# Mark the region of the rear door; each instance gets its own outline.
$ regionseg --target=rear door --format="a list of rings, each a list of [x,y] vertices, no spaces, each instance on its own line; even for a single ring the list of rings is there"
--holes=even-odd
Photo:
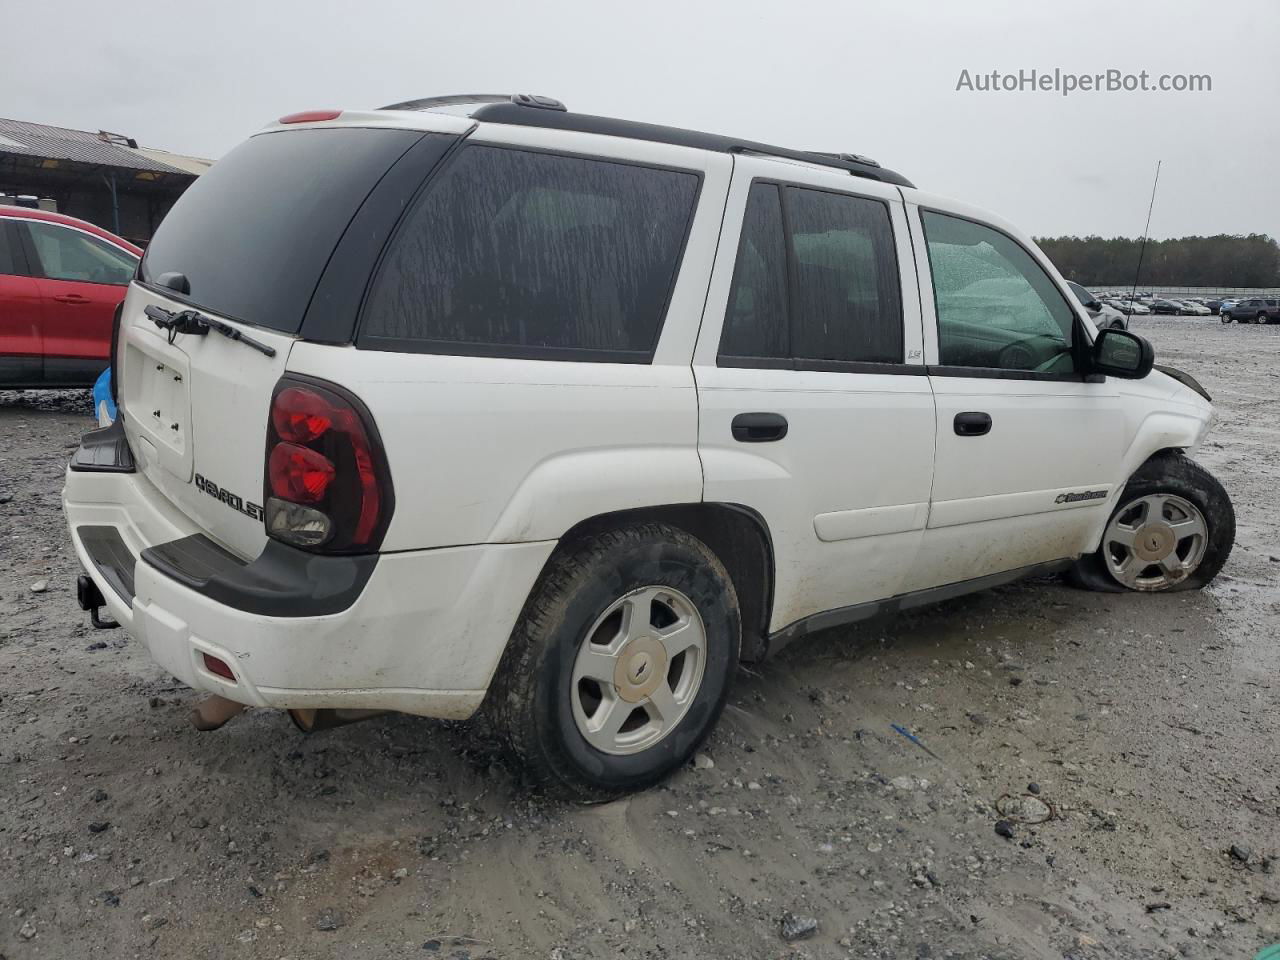
[[[699,448],[703,461],[706,500],[743,505],[763,516],[773,538],[776,580],[771,629],[775,631],[818,613],[900,594],[924,533],[933,465],[934,405],[922,358],[920,310],[909,237],[901,199],[894,188],[831,170],[738,156],[694,364],[700,407]]]
[[[910,587],[920,589],[1001,573],[1080,554],[1108,505],[1125,446],[1126,424],[1116,381],[1082,376],[1083,359],[1090,344],[1085,322],[1043,255],[1002,224],[996,225],[972,211],[930,199],[914,205],[915,191],[906,191],[917,247],[925,320],[925,350],[937,408],[937,448],[929,519],[919,563],[913,568]]]
[[[85,231],[67,225],[39,220],[25,220],[19,225],[27,240],[26,247],[41,300],[42,320],[43,378],[46,384],[90,385],[108,364],[113,314],[136,270],[137,258],[131,253]]]
[[[0,384],[21,385],[38,383],[42,376],[41,352],[40,298],[36,283],[28,274],[16,218],[0,218]]]

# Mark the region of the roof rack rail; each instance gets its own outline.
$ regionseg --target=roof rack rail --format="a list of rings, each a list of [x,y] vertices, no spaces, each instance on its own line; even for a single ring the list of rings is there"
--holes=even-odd
[[[528,94],[460,94],[414,99],[384,106],[376,109],[383,110],[418,110],[423,111],[441,107],[473,104],[512,103],[526,107],[563,111],[567,110],[562,102],[550,97]]]
[[[427,110],[437,107],[471,104],[496,103],[509,102],[511,96],[504,94],[463,94],[459,95],[448,95],[407,100],[376,108],[380,110]]]
[[[543,127],[664,143],[726,153],[755,154],[840,169],[852,175],[901,186],[915,187],[911,181],[867,158],[855,154],[797,150],[746,140],[674,127],[569,112],[562,107],[531,111],[521,99],[513,98],[487,101],[471,114],[472,119],[482,122]]]
[[[913,188],[913,183],[901,175],[862,155],[844,152],[802,151],[714,134],[641,122],[568,112],[563,102],[550,97],[525,94],[466,94],[424,98],[405,101],[379,108],[385,110],[428,110],[439,107],[475,104],[478,108],[470,113],[472,119],[483,122],[560,129],[671,144],[724,153],[753,154],[819,165],[842,170],[852,175]]]

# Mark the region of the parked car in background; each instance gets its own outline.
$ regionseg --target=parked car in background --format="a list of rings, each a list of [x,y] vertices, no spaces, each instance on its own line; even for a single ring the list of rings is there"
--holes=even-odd
[[[1127,316],[1138,315],[1149,315],[1151,311],[1148,307],[1138,302],[1126,299],[1112,299],[1105,301],[1107,304]]]
[[[1212,315],[1219,315],[1221,307],[1224,301],[1220,299],[1208,299],[1203,302]]]
[[[0,387],[90,387],[108,364],[114,312],[126,294],[142,251],[134,245],[90,223],[72,217],[36,209],[0,206]]]
[[[1178,301],[1166,299],[1155,299],[1151,304],[1150,309],[1153,314],[1162,315],[1180,315],[1183,309],[1183,305]]]
[[[1076,298],[1087,311],[1098,329],[1127,329],[1128,321],[1125,314],[1113,307],[1106,304],[1097,296],[1080,284],[1073,281],[1067,281],[1069,287]]]
[[[1209,308],[1202,303],[1194,300],[1184,300],[1180,302],[1182,307],[1181,311],[1183,315],[1196,316],[1210,316],[1211,312]]]
[[[1229,307],[1224,305],[1220,313],[1222,322],[1255,323],[1263,324],[1275,322],[1280,322],[1280,299],[1272,298],[1249,298],[1234,303]]]

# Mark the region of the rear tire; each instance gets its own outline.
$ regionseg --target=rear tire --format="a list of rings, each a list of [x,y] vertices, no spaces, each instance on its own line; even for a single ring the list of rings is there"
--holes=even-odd
[[[1267,324],[1269,321],[1269,316],[1264,313],[1259,313],[1255,319],[1256,324]]]
[[[665,523],[644,523],[603,532],[556,552],[525,605],[491,687],[485,708],[514,755],[537,783],[552,792],[596,803],[653,785],[684,764],[714,726],[724,706],[739,657],[742,625],[733,581],[716,555],[701,540]]]
[[[1108,522],[1099,550],[1078,560],[1068,573],[1068,579],[1078,587],[1105,592],[1169,592],[1202,588],[1214,579],[1230,556],[1235,536],[1235,515],[1229,496],[1215,477],[1180,453],[1165,452],[1148,459],[1129,479]],[[1202,530],[1195,534],[1197,521]]]

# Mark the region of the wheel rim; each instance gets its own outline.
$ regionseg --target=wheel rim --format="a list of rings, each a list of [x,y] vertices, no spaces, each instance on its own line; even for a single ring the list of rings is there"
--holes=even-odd
[[[572,710],[578,730],[591,747],[611,755],[633,754],[650,748],[676,729],[698,694],[704,674],[707,641],[704,623],[694,604],[680,591],[664,586],[648,586],[632,591],[611,604],[591,627],[579,649],[572,673]]]
[[[1192,502],[1172,494],[1154,494],[1127,502],[1113,517],[1104,534],[1103,551],[1110,573],[1122,585],[1138,591],[1155,591],[1168,588],[1184,580],[1197,569],[1205,553],[1208,529],[1203,514]]]

